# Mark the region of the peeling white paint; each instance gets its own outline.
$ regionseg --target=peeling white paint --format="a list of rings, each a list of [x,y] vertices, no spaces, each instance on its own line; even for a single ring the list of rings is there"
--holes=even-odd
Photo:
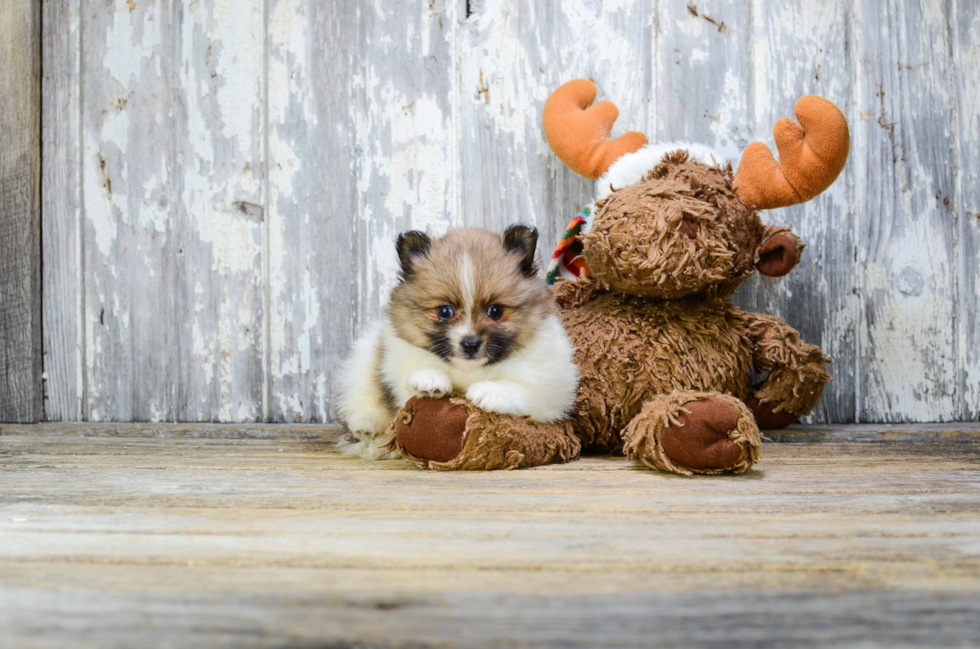
[[[213,353],[211,340],[205,338],[201,329],[199,320],[195,318],[192,328],[192,351],[194,358],[199,361],[199,366],[203,380],[206,385],[210,386],[214,377],[214,364],[211,360]]]
[[[156,19],[155,8],[151,5],[137,12],[131,11],[125,0],[116,0],[108,10],[112,12],[112,25],[106,32],[105,54],[102,66],[114,79],[124,86],[129,86],[139,75],[144,60],[153,57],[155,48],[161,43],[161,21]]]
[[[257,258],[260,252],[257,235],[253,233],[254,225],[237,214],[205,207],[197,222],[198,232],[203,241],[211,244],[214,257],[214,269],[230,272],[247,272],[257,268]]]
[[[292,102],[299,100],[304,119],[315,125],[319,119],[313,104],[314,98],[307,75],[308,65],[307,54],[310,48],[308,39],[309,23],[301,4],[285,1],[272,2],[269,20],[269,41],[272,54],[269,58],[269,86],[268,90],[269,120],[271,124],[284,124],[287,120],[287,110]]]
[[[161,167],[159,174],[148,177],[143,184],[143,198],[138,209],[138,222],[140,226],[161,234],[167,233],[172,215],[172,210],[169,200],[170,191],[168,166],[164,163]]]
[[[214,75],[217,80],[217,100],[222,122],[222,134],[236,145],[240,159],[248,160],[253,149],[257,126],[257,122],[260,118],[258,99],[262,93],[263,48],[257,46],[263,36],[261,29],[263,18],[263,7],[261,2],[241,2],[233,0],[215,0],[213,10],[214,40],[220,43]]]
[[[740,97],[744,96],[742,89],[745,81],[739,77],[734,70],[728,70],[725,75],[721,99],[710,121],[710,131],[714,136],[714,141],[709,144],[721,155],[724,160],[732,161],[733,167],[737,168],[743,146],[732,138],[733,132],[732,125],[744,120],[745,114],[744,105]]]
[[[155,423],[160,422],[166,421],[166,414],[158,408],[156,404],[150,404],[150,421]]]
[[[124,109],[116,109],[107,111],[104,119],[104,123],[102,131],[102,139],[112,142],[119,151],[122,156],[127,155],[128,151],[130,121],[129,116],[129,112]]]
[[[763,309],[817,330],[835,361],[828,399],[851,393],[871,417],[930,420],[980,410],[980,360],[973,317],[978,296],[955,291],[980,285],[980,272],[966,255],[980,246],[980,200],[976,182],[980,120],[971,91],[980,83],[980,12],[967,3],[801,2],[699,0],[695,17],[684,4],[650,0],[569,0],[556,4],[547,22],[539,4],[508,0],[477,2],[477,15],[463,22],[459,3],[374,2],[345,5],[268,0],[268,34],[264,34],[264,1],[202,0],[170,13],[149,2],[132,8],[121,0],[85,14],[82,78],[78,164],[82,174],[84,289],[77,334],[86,413],[93,420],[137,416],[163,421],[173,413],[239,422],[264,415],[253,380],[269,379],[269,414],[291,420],[329,419],[330,354],[338,355],[354,327],[376,314],[398,271],[392,243],[400,230],[419,227],[437,236],[453,225],[529,221],[542,228],[544,250],[590,189],[560,167],[541,134],[540,107],[557,84],[577,76],[591,76],[622,112],[612,135],[638,129],[654,140],[693,137],[734,157],[751,138],[771,143],[771,127],[801,93],[818,92],[840,102],[852,122],[852,166],[818,203],[764,214],[768,223],[786,223],[811,244],[800,270],[781,281],[756,282],[751,298]],[[337,214],[323,187],[348,195]],[[170,404],[179,386],[191,404]],[[843,44],[843,22],[851,21],[851,41]],[[822,325],[811,322],[825,308]]]
[[[94,242],[100,254],[107,257],[111,254],[118,232],[118,225],[111,196],[105,187],[89,177],[83,185],[83,195],[85,206],[87,222],[94,231]],[[90,173],[99,171],[98,157],[96,152],[94,163],[89,165]],[[97,151],[98,143],[90,139],[87,151]]]
[[[382,40],[378,57],[361,69],[355,69],[351,83],[356,95],[365,97],[366,109],[353,114],[355,148],[359,152],[357,182],[359,196],[358,217],[362,224],[365,260],[358,277],[358,292],[366,298],[359,309],[362,322],[375,317],[385,296],[395,284],[398,271],[393,245],[399,231],[410,228],[424,230],[435,236],[441,235],[452,223],[457,223],[454,181],[456,172],[454,116],[445,91],[453,85],[449,79],[428,90],[400,75],[389,72],[401,57],[414,57],[451,70],[453,15],[443,17],[442,21],[427,8],[412,7],[418,13],[405,19],[418,25],[422,40]],[[386,20],[386,11],[379,5],[371,9],[375,17]]]
[[[231,329],[230,306],[227,299],[222,299],[219,304],[218,331],[219,378],[220,392],[219,400],[218,420],[222,422],[232,422],[232,369],[233,347],[231,340]]]
[[[957,2],[957,14],[951,22],[958,31],[954,43],[954,54],[957,64],[956,88],[961,89],[957,101],[959,111],[957,116],[959,151],[958,162],[959,169],[956,179],[958,216],[961,226],[958,242],[959,269],[957,302],[958,346],[963,382],[961,417],[965,419],[980,419],[980,325],[977,314],[980,309],[980,266],[975,258],[980,251],[980,175],[980,105],[975,101],[976,89],[980,87],[980,7],[975,3]]]
[[[389,189],[383,205],[393,217],[406,216],[411,219],[412,227],[427,231],[434,236],[441,236],[448,228],[446,197],[451,193],[452,161],[447,154],[447,142],[451,123],[435,99],[426,95],[415,98],[410,108],[400,108],[409,104],[408,98],[394,89],[390,83],[384,86],[380,94],[386,109],[381,121],[389,123],[392,153],[383,160],[380,156],[373,159],[375,172],[388,177]]]

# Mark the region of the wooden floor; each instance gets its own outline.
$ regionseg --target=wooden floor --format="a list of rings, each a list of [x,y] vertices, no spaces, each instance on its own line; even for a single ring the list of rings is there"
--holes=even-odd
[[[441,473],[418,470],[402,462],[367,462],[337,455],[329,444],[330,430],[315,428],[48,425],[0,428],[0,645],[12,647],[287,646],[310,647],[385,646],[827,646],[980,646],[980,427],[802,429],[781,434],[766,446],[757,470],[740,477],[690,479],[654,473],[620,459],[599,458],[520,472]]]

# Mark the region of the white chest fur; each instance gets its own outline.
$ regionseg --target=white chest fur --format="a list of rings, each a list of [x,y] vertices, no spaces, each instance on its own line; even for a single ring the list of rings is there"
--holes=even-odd
[[[381,367],[382,379],[392,392],[399,403],[403,403],[420,391],[418,385],[413,385],[413,374],[424,369],[424,374],[415,374],[414,382],[419,383],[422,375],[428,384],[435,381],[436,372],[448,378],[454,391],[468,395],[473,400],[483,400],[488,409],[515,414],[525,414],[538,421],[547,422],[562,418],[574,403],[577,386],[577,369],[573,361],[574,351],[558,318],[551,315],[531,342],[502,361],[491,365],[478,366],[448,362],[430,351],[410,344],[397,336],[390,322],[382,322],[381,341],[383,352]]]

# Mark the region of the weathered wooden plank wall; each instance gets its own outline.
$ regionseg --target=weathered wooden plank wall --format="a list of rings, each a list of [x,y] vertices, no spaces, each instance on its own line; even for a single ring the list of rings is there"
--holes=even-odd
[[[329,381],[332,364],[349,344],[352,324],[352,265],[355,253],[353,220],[356,196],[352,179],[353,149],[349,121],[351,98],[350,77],[351,49],[355,43],[353,18],[336,3],[324,3],[313,0],[275,0],[268,5],[267,61],[268,135],[266,146],[269,173],[265,246],[263,260],[267,281],[266,313],[276,317],[265,318],[263,336],[267,372],[263,386],[264,408],[258,419],[294,420],[329,420]]]
[[[44,163],[42,167],[42,220],[43,262],[42,271],[44,334],[44,370],[47,387],[44,403],[45,417],[68,420],[83,420],[82,395],[86,393],[87,374],[84,370],[82,348],[85,304],[83,298],[81,171],[80,86],[80,24],[78,3],[42,2],[42,43],[43,92],[41,137]]]
[[[0,6],[0,422],[36,422],[43,416],[42,395],[41,263],[40,200],[41,47],[41,6],[39,0],[5,0]]]
[[[781,281],[755,276],[741,291],[737,301],[746,307],[787,317],[807,340],[817,341],[833,359],[833,387],[826,391],[816,414],[821,421],[856,421],[857,413],[858,310],[855,223],[855,214],[849,209],[850,192],[859,167],[853,157],[842,175],[829,190],[809,203],[763,215],[769,223],[790,225],[808,244],[803,263]],[[753,131],[742,133],[736,145],[740,147],[753,139],[770,137],[768,131],[780,116],[789,114],[796,99],[807,94],[819,94],[833,99],[853,121],[853,43],[851,3],[847,0],[819,2],[769,3],[754,10],[751,35],[752,81],[751,118],[743,123],[754,123]]]
[[[833,188],[812,203],[767,214],[768,222],[788,224],[810,244],[802,265],[781,282],[754,278],[735,297],[744,306],[781,315],[834,357],[833,379],[814,418],[817,422],[966,420],[980,416],[980,329],[976,323],[980,237],[980,8],[964,0],[755,0],[751,3],[665,0],[449,0],[352,2],[301,0],[145,0],[84,3],[65,1],[44,3],[44,337],[48,419],[330,421],[332,376],[355,333],[375,317],[397,271],[391,241],[401,229],[420,228],[438,234],[457,224],[501,227],[519,220],[537,225],[546,249],[578,206],[590,200],[591,187],[551,156],[540,130],[540,109],[552,88],[573,77],[591,77],[622,112],[616,130],[641,129],[653,138],[703,141],[734,157],[752,139],[771,141],[770,126],[804,93],[822,94],[837,102],[852,123],[853,145],[849,167]]]
[[[957,145],[954,210],[956,229],[954,235],[958,245],[956,311],[958,358],[958,393],[960,397],[960,416],[966,420],[980,420],[980,325],[977,314],[980,307],[980,184],[980,106],[976,99],[980,85],[980,3],[969,0],[955,0],[952,4],[952,45],[954,73],[952,98],[955,102],[954,139]]]

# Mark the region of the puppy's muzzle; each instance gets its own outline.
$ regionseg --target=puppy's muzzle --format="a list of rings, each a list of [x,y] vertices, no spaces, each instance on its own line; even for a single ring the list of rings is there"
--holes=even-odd
[[[462,351],[469,358],[473,358],[480,350],[482,346],[482,342],[478,337],[472,336],[468,336],[463,338],[462,338],[459,344]]]

